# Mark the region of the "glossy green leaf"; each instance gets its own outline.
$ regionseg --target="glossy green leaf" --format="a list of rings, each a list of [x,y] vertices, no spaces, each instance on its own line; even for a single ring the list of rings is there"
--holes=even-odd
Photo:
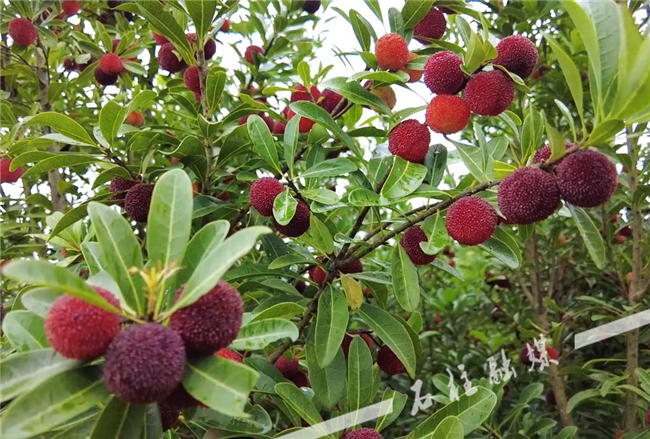
[[[310,220],[310,227],[306,234],[302,236],[302,239],[310,245],[314,247],[322,253],[327,254],[334,252],[334,242],[331,234],[327,226],[320,221],[316,215],[311,215]]]
[[[364,303],[357,312],[363,320],[383,342],[389,346],[405,367],[410,377],[415,377],[416,359],[415,349],[409,334],[402,324],[398,321],[389,313],[377,307]]]
[[[348,134],[341,128],[327,111],[311,102],[305,101],[298,101],[290,104],[290,107],[296,114],[319,123],[336,135],[345,145],[351,148],[354,148],[354,143]]]
[[[388,403],[392,398],[392,412],[378,418],[376,422],[375,430],[380,432],[394,422],[401,414],[408,400],[408,396],[392,389],[386,389],[382,396],[382,403]]]
[[[21,351],[21,352],[33,350],[42,349],[49,347],[49,343],[45,334],[44,327],[44,318],[25,310],[16,310],[7,314],[2,323],[2,331],[16,351]]]
[[[429,216],[421,225],[422,229],[429,238],[428,242],[422,242],[419,244],[421,249],[428,255],[435,255],[444,249],[447,245],[449,240],[449,236],[445,226],[445,221],[441,213],[437,211],[436,215]]]
[[[448,152],[446,147],[441,144],[435,144],[430,149],[425,159],[425,165],[429,170],[430,175],[427,179],[432,187],[438,187],[438,186],[442,180],[447,164],[447,160]]]
[[[387,179],[381,190],[381,195],[389,199],[399,199],[411,194],[420,187],[427,173],[427,168],[420,164],[410,162],[395,155],[393,165]]]
[[[315,393],[315,397],[326,409],[331,409],[344,397],[345,393],[346,383],[345,379],[346,373],[346,361],[341,349],[338,350],[333,360],[327,367],[321,368],[317,362],[314,341],[314,336],[315,328],[313,324],[310,328],[305,347],[307,367],[308,368],[310,384]]]
[[[91,439],[135,438],[139,436],[142,430],[147,406],[139,404],[129,404],[114,396],[101,413],[96,423],[90,436]]]
[[[311,425],[322,423],[323,420],[320,414],[312,402],[299,388],[292,384],[288,383],[278,383],[275,387],[276,393],[281,396],[284,401],[294,410],[298,413],[301,418]]]
[[[121,106],[114,101],[110,101],[102,107],[99,116],[99,124],[100,130],[105,140],[112,146],[114,143],[119,130],[127,115],[128,109]]]
[[[284,156],[289,172],[290,177],[293,178],[294,172],[294,160],[298,147],[300,118],[295,117],[287,122],[285,129],[283,141],[284,147]]]
[[[224,71],[212,69],[208,73],[206,79],[206,103],[211,113],[217,112],[224,89],[227,78],[227,75]],[[201,0],[197,0],[197,2],[202,2]]]
[[[186,63],[190,65],[195,63],[193,52],[185,35],[184,29],[175,19],[173,15],[162,8],[157,3],[146,0],[139,0],[135,2],[140,10],[140,14],[144,17],[155,32],[165,37],[170,41]]]
[[[53,170],[75,166],[85,165],[102,161],[99,157],[87,154],[63,153],[58,153],[55,155],[39,161],[25,171],[22,178],[26,178],[32,176],[38,176],[43,173]]]
[[[276,221],[281,225],[287,225],[294,218],[298,203],[296,199],[292,196],[291,191],[287,188],[274,199],[273,208],[273,215]]]
[[[139,314],[145,313],[145,294],[143,280],[139,273],[130,274],[129,271],[132,267],[141,268],[143,265],[141,249],[137,239],[134,235],[129,224],[120,214],[106,206],[95,202],[89,204],[88,210],[93,226],[97,233],[97,238],[103,253],[105,265],[105,269],[119,285],[126,304]]]
[[[354,10],[350,10],[350,14],[349,18],[355,35],[363,51],[369,51],[371,43],[371,32],[359,13]]]
[[[184,3],[187,10],[195,26],[197,35],[201,42],[212,24],[215,14],[217,6],[217,1],[213,0],[185,0]]]
[[[319,298],[318,307],[318,311],[316,317],[315,342],[315,352],[318,364],[322,368],[329,366],[333,361],[339,350],[345,334],[349,317],[348,306],[344,295],[330,287],[325,290]]]
[[[247,125],[249,134],[254,146],[255,150],[270,167],[270,170],[281,173],[281,168],[275,143],[268,127],[261,117],[256,115],[250,115],[248,118]]]
[[[309,189],[301,190],[301,194],[304,198],[315,201],[322,204],[330,205],[335,204],[341,200],[337,193],[331,190],[320,188]]]
[[[358,410],[367,406],[374,396],[372,393],[372,380],[368,379],[373,373],[373,361],[367,343],[360,337],[354,336],[350,345],[347,360],[348,367],[347,382],[347,398],[348,410],[353,411]]]
[[[215,356],[188,358],[182,382],[185,389],[197,400],[220,413],[231,416],[237,416],[246,417],[244,409],[247,403],[249,394],[253,389],[259,376],[256,371],[245,365]]]
[[[256,350],[263,349],[270,344],[281,339],[288,338],[293,341],[297,340],[299,333],[298,329],[295,324],[288,320],[277,318],[268,318],[270,319],[252,321],[242,327],[237,338],[231,345],[231,349],[242,350]]]
[[[521,251],[517,242],[513,236],[508,231],[503,228],[497,228],[491,238],[484,243],[479,245],[479,247],[491,254],[509,267],[515,269],[519,267],[521,263]]]
[[[299,178],[333,177],[339,176],[356,171],[357,167],[350,159],[344,158],[336,158],[334,159],[326,160],[316,164],[308,169],[299,176]]]
[[[45,125],[58,133],[83,144],[94,146],[97,144],[94,140],[83,127],[83,126],[74,120],[67,116],[57,112],[43,112],[29,119],[24,125],[28,126],[36,124]]]
[[[373,94],[356,82],[348,82],[348,78],[338,77],[330,79],[325,83],[323,85],[342,95],[345,98],[351,102],[375,108],[380,112],[386,114],[390,114],[391,112],[390,108],[380,98]]]
[[[391,260],[391,275],[393,282],[393,290],[398,303],[406,312],[413,312],[418,308],[420,297],[420,287],[418,278],[417,269],[412,262],[406,252],[401,245],[395,245]]]
[[[427,0],[407,0],[402,10],[402,15],[404,23],[404,27],[407,29],[413,28],[417,24],[425,17],[433,5],[435,1]]]
[[[597,267],[600,269],[604,268],[607,260],[606,250],[602,236],[588,212],[581,208],[575,207],[567,203],[568,208],[571,212],[574,219],[587,248],[589,254]]]
[[[400,10],[393,8],[389,8],[388,13],[389,24],[391,32],[401,34],[399,35],[404,35],[404,20]]]

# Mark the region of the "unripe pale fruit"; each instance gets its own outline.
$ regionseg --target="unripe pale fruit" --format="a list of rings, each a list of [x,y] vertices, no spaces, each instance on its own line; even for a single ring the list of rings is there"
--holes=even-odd
[[[67,295],[62,295],[55,300],[45,320],[45,332],[50,343],[57,352],[66,357],[83,361],[91,361],[103,355],[106,351],[109,345],[118,334],[120,330],[120,317],[103,309],[86,302],[78,298]],[[119,309],[120,305],[116,298],[108,291],[98,287],[92,288],[112,305]]]
[[[242,323],[243,309],[243,303],[240,295],[234,288],[224,281],[220,281],[213,289],[192,304],[176,311],[170,316],[170,328],[178,332],[184,341],[186,351],[188,355],[205,355],[214,353],[220,349],[225,348],[236,339]],[[182,296],[182,287],[176,294],[177,300]]]
[[[444,35],[446,28],[446,19],[443,13],[438,9],[432,6],[431,8],[425,17],[414,27],[413,32],[414,38],[423,44],[430,44],[426,39],[440,39]]]
[[[463,87],[467,78],[460,68],[463,62],[459,56],[450,51],[442,51],[435,54],[429,58],[425,64],[424,71],[424,83],[433,93],[440,94],[457,94]]]
[[[104,365],[104,380],[108,389],[118,397],[127,403],[146,404],[161,401],[171,394],[181,381],[185,367],[186,357],[182,337],[175,331],[155,323],[145,324],[134,324],[118,334],[109,347]]]
[[[13,183],[19,180],[23,174],[23,167],[18,167],[15,171],[10,171],[10,168],[12,160],[8,157],[0,158],[0,183]]]
[[[470,116],[470,110],[469,106],[465,100],[457,96],[451,95],[438,95],[433,98],[427,108],[425,117],[428,126],[435,132],[443,134],[452,134],[462,130],[467,126]]]
[[[479,245],[490,239],[497,227],[497,216],[493,207],[486,201],[480,198],[474,196],[470,196],[459,199],[451,205],[447,213],[446,220],[446,227],[450,236],[461,244],[466,245]]]
[[[264,52],[262,48],[258,46],[253,45],[248,47],[245,51],[245,58],[248,63],[253,64],[255,63],[255,58],[263,56]]]
[[[559,190],[563,199],[575,206],[586,208],[599,206],[607,202],[615,192],[617,187],[617,175],[615,166],[606,156],[596,151],[585,150],[576,152],[565,157],[555,168]]]
[[[261,215],[269,217],[273,215],[273,204],[276,197],[284,191],[284,186],[277,179],[270,177],[264,177],[256,181],[251,185],[250,194],[250,203]]]
[[[411,83],[417,82],[421,79],[424,72],[423,70],[408,69],[406,68],[404,70],[409,76],[409,78],[408,82]],[[418,54],[411,52],[410,52],[408,60],[409,62],[417,58],[418,58]]]
[[[9,35],[15,43],[21,46],[28,46],[35,43],[38,37],[37,29],[31,21],[25,18],[15,18],[10,21],[8,28]]]
[[[555,178],[550,174],[540,169],[529,167],[524,167],[512,173],[501,182],[498,191],[498,204],[501,212],[510,224],[530,224],[545,219],[553,214],[560,204],[560,193]]]
[[[430,142],[430,132],[426,125],[419,123],[417,120],[409,119],[402,122],[393,128],[389,135],[389,151],[393,154],[413,163],[423,163],[426,156],[429,150]]]
[[[523,78],[529,77],[534,68],[538,59],[538,54],[536,46],[527,38],[520,35],[513,35],[502,39],[496,47],[498,56],[492,63],[505,67],[509,72],[514,73]]]
[[[392,110],[396,104],[396,96],[394,90],[389,86],[384,86],[382,87],[375,88],[369,91],[378,97]]]
[[[420,226],[414,225],[405,232],[401,238],[400,243],[413,263],[416,265],[425,265],[434,261],[437,255],[429,255],[423,252],[419,244],[422,242],[428,242],[428,238]]]
[[[159,50],[157,59],[159,64],[161,68],[170,72],[175,73],[180,71],[184,69],[186,65],[185,61],[179,56],[175,52],[174,46],[170,43],[166,43],[161,46]]]
[[[375,54],[377,59],[377,64],[380,69],[387,70],[402,70],[409,59],[409,52],[407,44],[403,37],[396,33],[391,33],[380,37],[376,44]]]
[[[310,224],[311,212],[308,205],[302,201],[298,201],[296,211],[291,221],[286,225],[282,226],[273,219],[274,226],[278,232],[288,237],[297,237],[306,233],[309,228]]]
[[[377,357],[377,363],[380,369],[384,372],[389,375],[397,375],[405,372],[406,370],[403,364],[390,348],[386,344],[379,349]]]
[[[497,116],[507,109],[512,102],[514,98],[515,87],[513,82],[507,74],[499,70],[495,70],[487,72],[482,72],[475,75],[469,80],[466,86],[464,96],[472,112],[484,116]]]
[[[148,218],[148,214],[150,209],[151,200],[154,188],[154,184],[143,183],[139,183],[129,189],[126,194],[124,205],[124,209],[130,218],[138,222],[146,222]]]

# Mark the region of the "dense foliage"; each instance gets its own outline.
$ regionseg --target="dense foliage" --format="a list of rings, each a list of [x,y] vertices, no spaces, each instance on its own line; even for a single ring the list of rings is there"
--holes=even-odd
[[[649,302],[649,209],[650,11],[642,1],[424,1],[366,2],[312,1],[42,1],[4,1],[1,25],[0,181],[2,185],[2,332],[0,358],[0,436],[8,438],[158,438],[277,437],[315,425],[312,436],[349,439],[412,438],[641,438],[650,435],[650,329],[642,326],[577,349],[575,335],[645,310]],[[324,15],[346,25],[356,40],[334,49],[318,31],[341,32]],[[362,423],[348,413],[391,400],[392,411]],[[317,55],[333,48],[340,66],[324,65]],[[423,106],[405,106],[405,92],[420,94]],[[345,425],[325,430],[322,421],[352,419]]]

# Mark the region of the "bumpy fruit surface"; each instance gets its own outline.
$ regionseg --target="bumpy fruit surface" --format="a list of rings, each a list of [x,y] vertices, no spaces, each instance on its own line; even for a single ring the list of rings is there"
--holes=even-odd
[[[402,122],[393,128],[389,135],[389,151],[393,154],[413,163],[423,163],[426,156],[429,150],[430,142],[430,132],[426,125],[419,123],[417,120],[409,119]]]
[[[380,433],[373,429],[367,428],[362,428],[356,430],[348,431],[344,432],[340,439],[383,439],[383,437]]]
[[[534,159],[533,158],[534,163],[540,163],[547,160],[551,157],[551,152],[550,145],[547,144],[535,152]],[[567,150],[574,147],[574,144],[570,142],[565,142],[565,150]]]
[[[391,33],[381,37],[377,42],[375,53],[377,60],[377,64],[380,69],[387,70],[402,70],[407,62],[408,62],[410,53],[406,42],[403,37],[396,33]]]
[[[617,175],[615,166],[606,156],[596,151],[585,150],[576,152],[565,157],[555,168],[559,190],[563,199],[575,206],[586,208],[599,206],[607,202],[615,192],[617,187]]]
[[[504,67],[510,72],[516,74],[522,78],[528,77],[532,72],[538,60],[538,54],[536,46],[527,38],[520,35],[512,35],[501,40],[496,48],[498,55],[493,63]]]
[[[243,360],[242,355],[235,351],[225,348],[221,348],[214,354],[217,356],[225,359],[228,360],[239,363],[243,363]]]
[[[469,80],[465,89],[465,98],[472,112],[485,116],[496,116],[506,110],[513,101],[515,89],[514,84],[507,74],[499,70],[494,70],[487,72],[482,72],[475,75]]]
[[[432,6],[431,8],[425,17],[414,27],[413,32],[414,38],[423,44],[430,44],[426,39],[440,39],[444,35],[446,28],[446,19],[443,13],[438,9]]]
[[[104,72],[98,67],[94,72],[94,76],[97,81],[100,85],[106,86],[113,85],[118,81],[119,75],[117,74],[108,74]]]
[[[241,296],[234,288],[224,281],[219,281],[215,287],[197,301],[190,305],[175,311],[170,318],[170,327],[179,333],[185,344],[187,355],[203,355],[212,354],[220,349],[225,348],[236,339],[242,324],[243,306]],[[176,295],[178,300],[182,293],[181,288]]]
[[[302,201],[298,201],[296,211],[291,221],[286,225],[282,226],[273,219],[274,226],[278,232],[288,237],[297,237],[306,233],[309,228],[310,224],[311,212],[308,205]]]
[[[325,89],[322,93],[318,105],[324,109],[329,113],[332,113],[337,107],[343,98],[341,95],[329,89]]]
[[[45,332],[50,343],[57,352],[66,357],[84,361],[93,360],[103,355],[110,344],[120,331],[120,317],[103,309],[88,303],[78,298],[67,295],[62,295],[55,300],[45,320]],[[119,301],[108,291],[98,287],[92,288],[112,305],[119,309]]]
[[[498,203],[500,210],[510,224],[530,224],[545,219],[553,214],[560,204],[560,193],[554,177],[550,174],[540,169],[529,167],[525,167],[514,172],[504,179],[499,186],[498,193]]]
[[[135,185],[127,191],[124,203],[124,209],[130,218],[138,222],[145,222],[147,221],[150,208],[151,200],[154,188],[154,184],[140,183]]]
[[[377,363],[380,369],[384,372],[389,375],[397,375],[405,372],[406,370],[403,364],[390,348],[386,344],[379,349],[377,357]]]
[[[108,53],[103,55],[99,62],[99,68],[103,73],[107,74],[114,75],[118,74],[122,72],[124,68],[123,63],[121,59],[117,54],[113,53]]]
[[[426,121],[428,126],[435,132],[443,134],[452,134],[462,130],[467,126],[470,116],[470,110],[469,106],[465,100],[457,96],[449,95],[438,95],[433,98],[427,108],[426,115]]]
[[[180,410],[175,409],[164,404],[160,404],[158,407],[161,420],[162,428],[163,432],[165,432],[172,428],[176,423],[180,415]]]
[[[111,200],[116,201],[120,201],[119,205],[123,206],[127,191],[137,184],[137,182],[132,180],[125,179],[118,177],[114,177],[111,181],[108,191],[115,194],[111,196]]]
[[[285,355],[281,355],[275,363],[275,366],[285,378],[290,379],[296,375],[299,371],[299,362],[298,358],[294,355],[292,355],[292,359],[290,361]]]
[[[191,91],[195,93],[200,93],[200,79],[198,66],[192,66],[185,70],[183,77],[183,81],[187,88]]]
[[[8,157],[4,157],[0,159],[0,183],[13,183],[19,180],[23,173],[23,169],[24,168],[20,167],[13,171],[10,171],[10,168],[12,160]]]
[[[457,94],[463,87],[467,78],[460,68],[463,62],[459,56],[450,51],[442,51],[435,54],[429,58],[425,64],[424,71],[424,82],[431,92],[438,94]]]
[[[245,51],[245,58],[248,63],[253,64],[255,63],[255,57],[260,56],[262,56],[264,52],[262,48],[258,46],[252,45],[254,46],[249,46]]]
[[[66,0],[62,2],[62,9],[64,14],[68,16],[76,15],[79,11],[81,7],[80,2],[81,1],[68,0]]]
[[[174,46],[170,43],[166,43],[161,46],[159,50],[157,59],[159,64],[161,68],[170,72],[175,73],[180,71],[184,69],[186,65],[185,61],[176,54]]]
[[[153,33],[153,37],[156,43],[161,46],[170,42],[167,38],[159,34],[155,33]]]
[[[359,273],[363,272],[363,266],[362,261],[358,259],[340,267],[340,272],[344,274],[348,274]]]
[[[497,215],[493,207],[486,201],[480,198],[474,196],[470,196],[459,199],[451,205],[447,213],[446,220],[446,227],[450,236],[461,244],[466,245],[479,245],[490,239],[497,227]]]
[[[154,323],[135,324],[118,334],[109,347],[104,365],[104,380],[109,390],[122,400],[128,403],[147,404],[161,401],[171,394],[181,381],[185,367],[186,357],[182,337],[175,331]]]
[[[35,43],[38,37],[37,29],[31,21],[25,18],[15,18],[10,21],[8,28],[9,35],[15,43],[21,46],[28,46]]]
[[[250,190],[250,203],[261,215],[269,217],[273,215],[273,204],[276,197],[284,191],[284,187],[277,179],[270,177],[263,177],[253,183]]]
[[[428,238],[420,226],[414,225],[405,232],[401,238],[400,243],[408,255],[412,262],[416,265],[425,265],[434,261],[436,257],[435,255],[428,255],[423,252],[419,244],[422,242],[427,242]]]

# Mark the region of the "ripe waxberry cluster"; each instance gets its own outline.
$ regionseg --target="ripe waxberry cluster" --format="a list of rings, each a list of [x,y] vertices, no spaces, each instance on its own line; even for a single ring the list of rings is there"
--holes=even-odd
[[[250,193],[250,204],[263,216],[272,217],[275,198],[283,192],[285,188],[277,179],[270,177],[263,177],[254,182],[251,186]],[[273,218],[274,225],[277,230],[284,235],[290,237],[297,237],[303,235],[309,228],[310,224],[311,212],[308,205],[300,199],[297,205],[295,214],[289,223],[285,225],[281,225]]]
[[[103,375],[106,386],[114,394],[127,403],[142,404],[159,403],[163,423],[168,429],[178,417],[179,410],[200,404],[183,387],[181,383],[188,356],[213,355],[241,363],[243,358],[237,353],[226,348],[237,338],[242,322],[243,304],[239,293],[225,281],[219,281],[214,288],[194,303],[171,314],[169,328],[157,323],[134,323],[127,326],[119,315],[69,295],[62,295],[53,304],[45,320],[45,332],[52,347],[63,356],[82,361],[92,361],[104,356]],[[118,312],[121,304],[109,291],[96,287],[92,288]],[[177,298],[182,294],[182,287],[176,294]]]
[[[524,167],[512,173],[501,182],[498,192],[498,205],[509,224],[530,224],[544,219],[552,215],[559,206],[562,199],[575,206],[584,208],[597,207],[607,202],[616,191],[617,183],[617,175],[615,166],[604,154],[590,150],[582,150],[568,154],[549,171],[533,167]],[[550,158],[550,148],[546,145],[536,153],[533,161],[540,163]],[[566,148],[573,148],[573,144],[567,143]]]

